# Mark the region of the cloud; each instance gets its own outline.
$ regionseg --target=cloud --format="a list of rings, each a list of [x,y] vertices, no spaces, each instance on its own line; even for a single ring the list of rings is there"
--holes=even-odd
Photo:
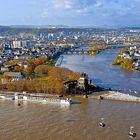
[[[100,1],[97,1],[95,4],[95,7],[100,7],[104,4]]]
[[[44,18],[50,17],[49,16],[49,14],[48,9],[43,9],[41,13],[41,17]]]
[[[83,1],[79,0],[52,0],[52,2],[54,9],[59,10],[60,10],[60,9],[65,11],[66,12],[71,12],[84,13],[84,11],[87,12],[88,10],[88,6],[89,8],[92,3],[92,1],[86,0],[81,0]]]
[[[113,21],[115,22],[117,20],[123,23],[125,20],[126,19],[131,21],[129,22],[132,22],[131,19],[138,18],[136,17],[140,15],[140,9],[139,4],[140,6],[140,0],[32,0],[35,6],[40,8],[40,16],[41,18],[58,19],[67,19],[71,18],[71,20],[78,18],[78,19],[85,20],[84,18],[90,19],[92,21],[97,21],[104,22],[103,20]]]
[[[53,7],[57,9],[61,8],[66,9],[72,9],[76,3],[76,0],[52,0]]]
[[[122,25],[139,24],[140,26],[140,0],[23,0],[25,1],[19,0],[12,0],[14,1],[8,0],[1,0],[1,6],[0,11],[1,13],[0,18],[2,23],[19,24],[17,23],[22,24],[25,22],[25,24],[38,24],[36,23],[45,24],[74,24],[80,25],[83,24],[87,25],[96,24],[94,25],[103,24],[124,24]],[[6,9],[8,9],[7,12],[2,12]],[[20,20],[20,18],[24,18],[24,20]]]
[[[129,12],[134,12],[137,9],[139,9],[140,10],[139,6],[140,2],[140,0],[115,0],[109,1],[111,0],[47,0],[47,4],[48,2],[49,1],[49,7],[50,9],[48,11],[54,10],[52,11],[56,12],[54,11],[60,12],[62,11],[68,13],[74,13],[72,12],[81,13],[96,13],[101,14],[101,12],[107,13],[110,12],[117,13],[118,11],[118,14],[122,12],[126,13]],[[42,2],[45,7],[46,0],[40,0],[39,5]],[[130,10],[133,9],[134,11],[132,11]],[[36,1],[38,0],[33,0]],[[46,8],[48,8],[47,6]]]

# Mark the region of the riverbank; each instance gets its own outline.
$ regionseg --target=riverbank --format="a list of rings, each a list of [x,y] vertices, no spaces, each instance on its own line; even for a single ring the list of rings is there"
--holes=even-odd
[[[128,102],[136,102],[140,103],[140,97],[138,97],[124,93],[113,91],[109,91],[107,92],[95,93],[94,95],[94,93],[91,95],[89,95],[89,98],[93,99],[102,100],[119,101]]]
[[[122,69],[127,70],[135,70],[136,69],[134,65],[134,61],[131,59],[126,58],[126,59],[123,58],[119,56],[117,56],[113,62],[112,64],[115,65],[119,65]]]
[[[138,97],[131,95],[119,92],[113,91],[101,91],[103,92],[99,92],[91,93],[93,94],[86,96],[90,99],[102,100],[114,101],[129,102],[135,102],[140,103],[140,97]],[[59,95],[49,94],[38,93],[37,95],[42,96],[46,96],[50,98],[57,98],[61,97]],[[15,93],[18,94],[23,94],[23,92],[14,92],[0,91],[0,94],[7,94],[11,95],[9,94],[14,95]],[[66,98],[67,96],[68,98],[77,97],[80,99],[80,98],[84,98],[86,97],[82,95],[78,95],[74,94],[76,95],[67,95],[63,96]],[[35,93],[27,93],[30,94],[37,94]]]
[[[115,59],[114,58],[113,65],[120,65],[120,67],[126,70],[138,70],[139,72],[140,68],[140,58],[139,47],[135,46],[126,46],[125,48],[121,49],[118,53],[117,57]]]
[[[86,72],[87,73],[91,76],[90,77],[94,84],[102,87],[109,88],[109,87],[116,90],[125,92],[130,93],[132,92],[130,91],[135,91],[139,93],[140,93],[140,87],[139,85],[140,81],[140,77],[139,79],[140,72],[135,70],[133,71],[129,70],[124,70],[118,66],[114,65],[112,65],[112,62],[117,56],[119,49],[115,49],[111,50],[107,50],[103,51],[97,55],[93,56],[85,55],[84,56],[80,55],[64,55],[64,60],[66,61],[63,61],[61,66],[64,67],[66,67],[74,71]]]
[[[64,57],[61,55],[58,59],[55,64],[55,66],[61,66],[61,64],[63,60]]]
[[[102,46],[98,45],[96,46],[92,46],[94,47],[89,48],[89,55],[93,55],[93,56],[98,54],[103,51],[104,51],[110,47],[106,46],[100,45]]]
[[[23,93],[31,94],[35,94],[42,95],[43,97],[43,95],[51,97],[58,97],[59,95],[48,94],[40,93],[29,93],[25,91],[21,92],[17,92],[9,91],[4,91],[0,90],[0,94],[9,94],[13,95],[17,93],[18,94],[25,94]]]

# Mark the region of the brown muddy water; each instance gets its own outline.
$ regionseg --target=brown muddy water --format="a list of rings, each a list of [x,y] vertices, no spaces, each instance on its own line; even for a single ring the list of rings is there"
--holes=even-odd
[[[69,106],[60,105],[54,104],[46,104],[31,102],[21,102],[21,106],[18,106],[18,101],[4,100],[0,99],[0,140],[127,140],[132,139],[128,137],[129,127],[134,125],[134,129],[137,134],[136,140],[140,140],[140,104],[138,103],[117,102],[103,101],[99,101],[92,99],[84,99],[76,98],[77,101],[81,101],[81,104],[76,104]],[[105,119],[106,127],[101,129],[98,125],[102,117]]]

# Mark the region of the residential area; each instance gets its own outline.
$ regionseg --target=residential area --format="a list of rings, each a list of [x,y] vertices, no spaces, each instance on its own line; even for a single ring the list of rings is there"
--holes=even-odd
[[[133,69],[138,70],[140,70],[140,47],[137,45],[138,46],[134,45],[132,46],[126,46],[124,49],[120,50],[120,51],[117,57],[114,61],[113,64],[120,65],[121,65],[122,68],[129,70],[135,70]]]

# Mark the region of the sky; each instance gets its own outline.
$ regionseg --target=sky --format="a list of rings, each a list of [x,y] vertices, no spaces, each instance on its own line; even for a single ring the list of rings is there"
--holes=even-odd
[[[140,0],[0,0],[0,25],[59,25],[80,26],[140,26]]]

